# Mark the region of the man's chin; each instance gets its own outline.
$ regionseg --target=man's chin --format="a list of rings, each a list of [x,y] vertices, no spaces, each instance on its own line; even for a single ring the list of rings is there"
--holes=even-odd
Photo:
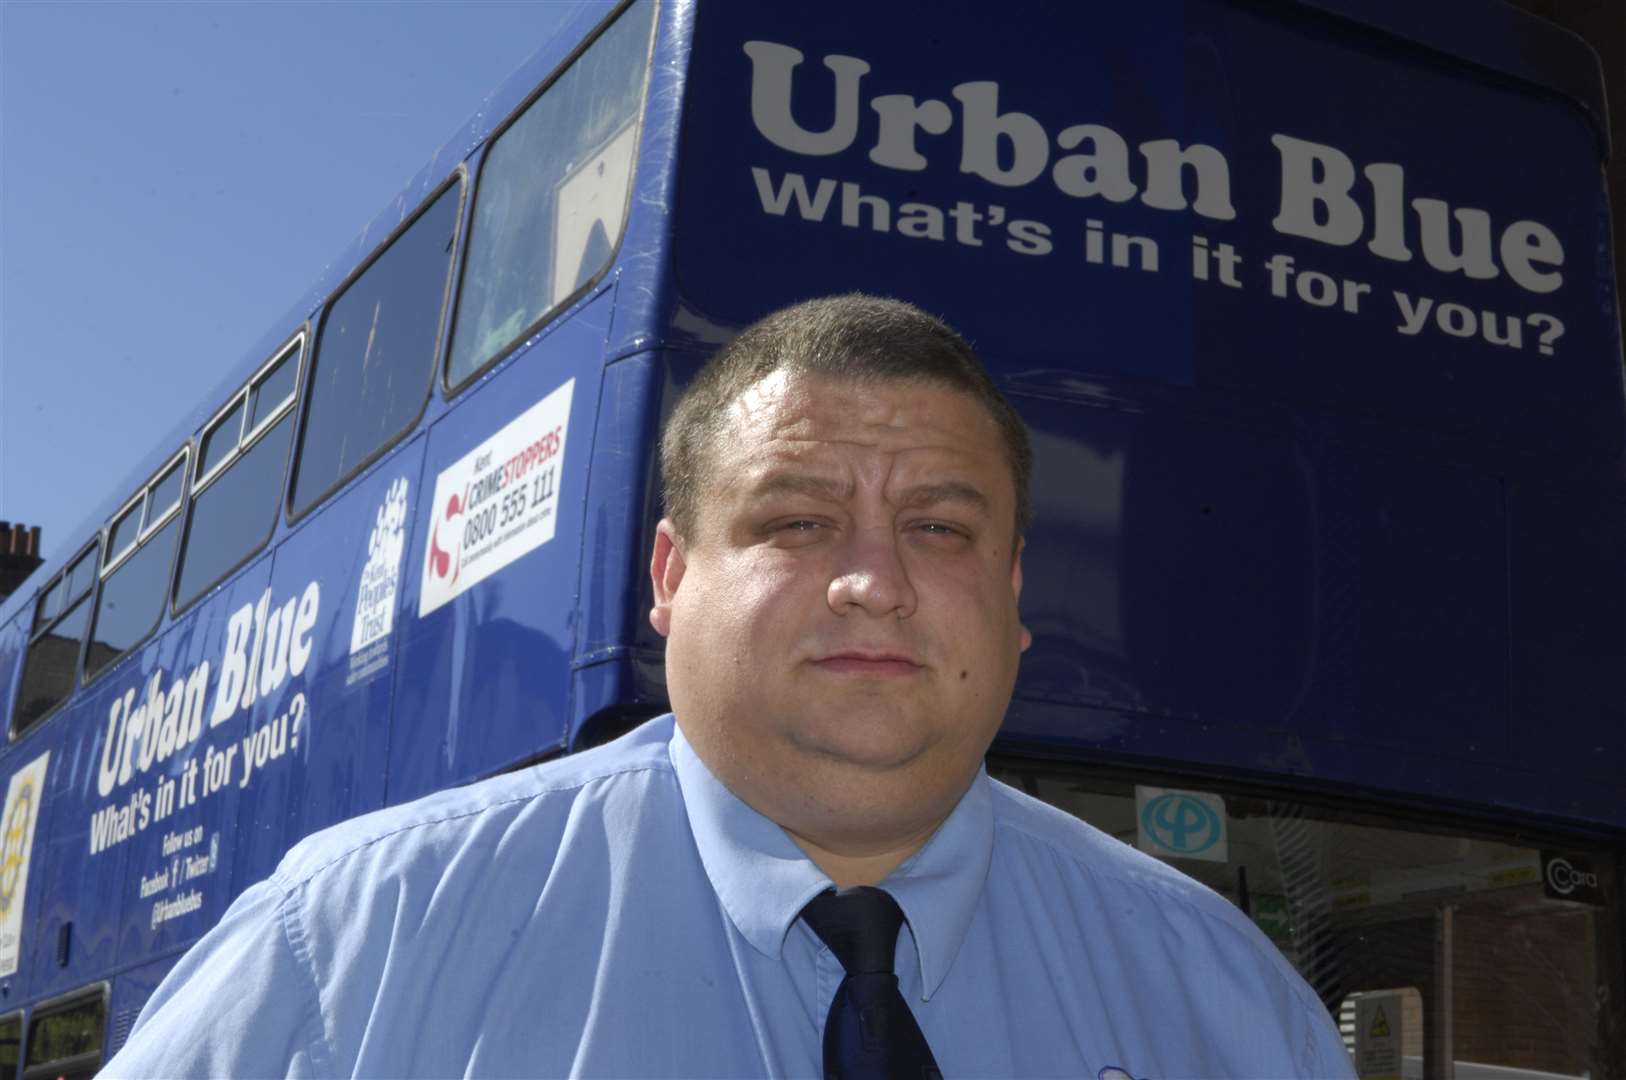
[[[789,731],[790,741],[802,754],[836,764],[882,773],[905,769],[922,758],[936,741],[933,733],[926,725],[893,717],[875,717],[862,714],[849,713],[809,718]]]

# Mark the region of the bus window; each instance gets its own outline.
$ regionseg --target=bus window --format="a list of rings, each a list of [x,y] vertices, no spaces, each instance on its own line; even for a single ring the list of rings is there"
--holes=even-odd
[[[211,478],[225,462],[238,448],[241,439],[245,400],[240,394],[224,415],[212,422],[201,440],[200,463],[198,470],[198,481],[205,481]]]
[[[12,732],[14,737],[41,720],[67,697],[73,686],[80,645],[89,622],[90,606],[88,599],[98,568],[99,542],[93,542],[73,563],[46,586],[37,605],[21,682],[12,720]]]
[[[250,409],[247,420],[250,438],[293,403],[297,381],[297,363],[291,355],[285,354],[270,368],[265,371],[250,388]]]
[[[192,484],[192,504],[174,594],[176,611],[185,608],[266,543],[275,525],[293,423],[291,388],[275,400],[257,392],[267,386],[296,385],[299,359],[304,339],[303,333],[282,349],[204,431],[198,474]],[[253,425],[244,423],[252,396],[256,403]]]
[[[637,3],[615,22],[493,142],[480,174],[446,381],[449,388],[459,386],[521,339],[607,267],[623,230],[637,140],[637,121],[647,69],[654,3]]]
[[[162,525],[168,515],[179,508],[184,482],[185,458],[184,454],[167,469],[150,487],[148,493],[148,506],[143,527],[143,534],[149,533]]]
[[[329,305],[316,343],[306,395],[305,416],[291,500],[291,513],[297,516],[352,475],[413,425],[426,403],[432,380],[457,233],[462,183],[456,182],[444,189]]]
[[[98,990],[92,997],[42,1006],[35,1011],[29,1023],[24,1080],[45,1080],[49,1078],[80,1080],[94,1076],[101,1064],[106,1015],[105,991]]]
[[[1545,849],[1514,838],[1266,799],[1145,786],[1091,772],[1013,766],[990,768],[994,775],[1177,867],[1239,906],[1295,967],[1338,1018],[1351,1052],[1369,1059],[1361,1075],[1448,1076],[1597,1076],[1620,1054],[1618,1017],[1625,1014],[1615,859],[1605,853]]]
[[[20,1065],[21,1013],[14,1013],[0,1020],[0,1080],[18,1080]]]
[[[108,552],[85,660],[84,678],[86,683],[145,638],[156,626],[162,614],[179,524],[179,497],[188,453],[184,451],[171,460],[110,526]],[[123,542],[127,531],[135,545]],[[139,528],[130,528],[133,517]]]
[[[138,496],[126,509],[115,517],[109,527],[106,562],[110,564],[115,563],[134,547],[140,530],[144,501],[142,496]]]

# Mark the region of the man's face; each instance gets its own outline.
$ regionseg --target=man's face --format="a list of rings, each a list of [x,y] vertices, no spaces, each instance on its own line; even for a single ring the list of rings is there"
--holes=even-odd
[[[764,379],[732,404],[729,432],[715,446],[692,534],[681,538],[663,521],[652,563],[656,600],[651,623],[667,640],[667,674],[674,711],[700,756],[737,795],[790,830],[852,833],[914,823],[929,831],[962,795],[1005,713],[1027,635],[1017,616],[1021,571],[1013,533],[1015,488],[997,425],[975,398],[930,382],[898,381],[859,386],[779,372]]]

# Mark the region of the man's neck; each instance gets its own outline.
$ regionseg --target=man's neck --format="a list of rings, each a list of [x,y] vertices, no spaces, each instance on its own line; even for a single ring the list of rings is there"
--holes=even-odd
[[[817,866],[840,888],[864,885],[877,885],[899,865],[921,848],[937,828],[933,827],[896,845],[884,844],[873,849],[849,845],[823,845],[787,829],[786,833]]]

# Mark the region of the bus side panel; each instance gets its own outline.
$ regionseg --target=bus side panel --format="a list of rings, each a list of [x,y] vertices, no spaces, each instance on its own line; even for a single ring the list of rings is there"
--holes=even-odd
[[[315,830],[383,805],[397,609],[412,506],[417,502],[425,439],[421,434],[399,446],[289,534],[276,550],[260,670],[261,689],[241,728],[235,774],[241,793],[232,894],[268,876],[288,847]]]
[[[396,716],[389,757],[388,801],[394,803],[469,780],[563,745],[568,717],[569,660],[574,637],[583,514],[613,290],[608,290],[550,327],[538,342],[517,354],[454,404],[430,431],[422,498],[416,502],[413,548],[406,552]]]
[[[1031,530],[1024,553],[1023,615],[1035,639],[1023,662],[1018,694],[1253,728],[1282,729],[1304,690],[1310,670],[1314,613],[1304,600],[1312,575],[1311,494],[1290,436],[1282,432],[1232,430],[1183,416],[1110,410],[1018,397],[1017,403],[1032,430],[1035,448],[1034,511],[1044,527]],[[1007,735],[1026,735],[1013,715],[1004,726]],[[1205,444],[1204,454],[1185,452],[1192,439]]]
[[[81,786],[81,814],[118,836],[118,817],[128,808],[135,828],[129,839],[114,843],[125,855],[125,871],[104,892],[119,899],[119,965],[135,963],[193,940],[220,918],[232,897],[229,888],[240,788],[236,781],[248,663],[254,647],[254,614],[270,580],[271,557],[264,553],[180,619],[169,632],[142,652],[139,672],[119,667],[97,709],[85,718],[80,736],[94,755]],[[104,761],[121,764],[108,796],[99,794]],[[118,707],[124,724],[114,725],[114,701],[127,698],[131,705]],[[108,856],[106,852],[89,856],[90,867]],[[128,756],[131,766],[126,780],[121,761]],[[162,718],[151,726],[145,720],[153,713]],[[83,863],[88,845],[74,855]]]
[[[1335,757],[1348,742],[1394,747],[1408,754],[1438,753],[1453,767],[1476,760],[1506,761],[1508,643],[1505,546],[1506,524],[1501,481],[1496,477],[1337,446],[1313,447],[1316,579],[1309,599],[1317,608],[1314,679],[1311,693],[1294,714],[1291,729],[1307,737],[1330,740],[1325,755]]]
[[[1617,797],[1626,790],[1626,628],[1626,551],[1620,540],[1626,533],[1626,505],[1548,493],[1510,484],[1509,507],[1511,617],[1516,630],[1512,660],[1513,714],[1510,734],[1516,758],[1552,776],[1555,804],[1577,810],[1577,777],[1613,784]],[[1614,687],[1614,694],[1598,695],[1597,687]],[[1568,723],[1552,724],[1552,717],[1568,717]]]

